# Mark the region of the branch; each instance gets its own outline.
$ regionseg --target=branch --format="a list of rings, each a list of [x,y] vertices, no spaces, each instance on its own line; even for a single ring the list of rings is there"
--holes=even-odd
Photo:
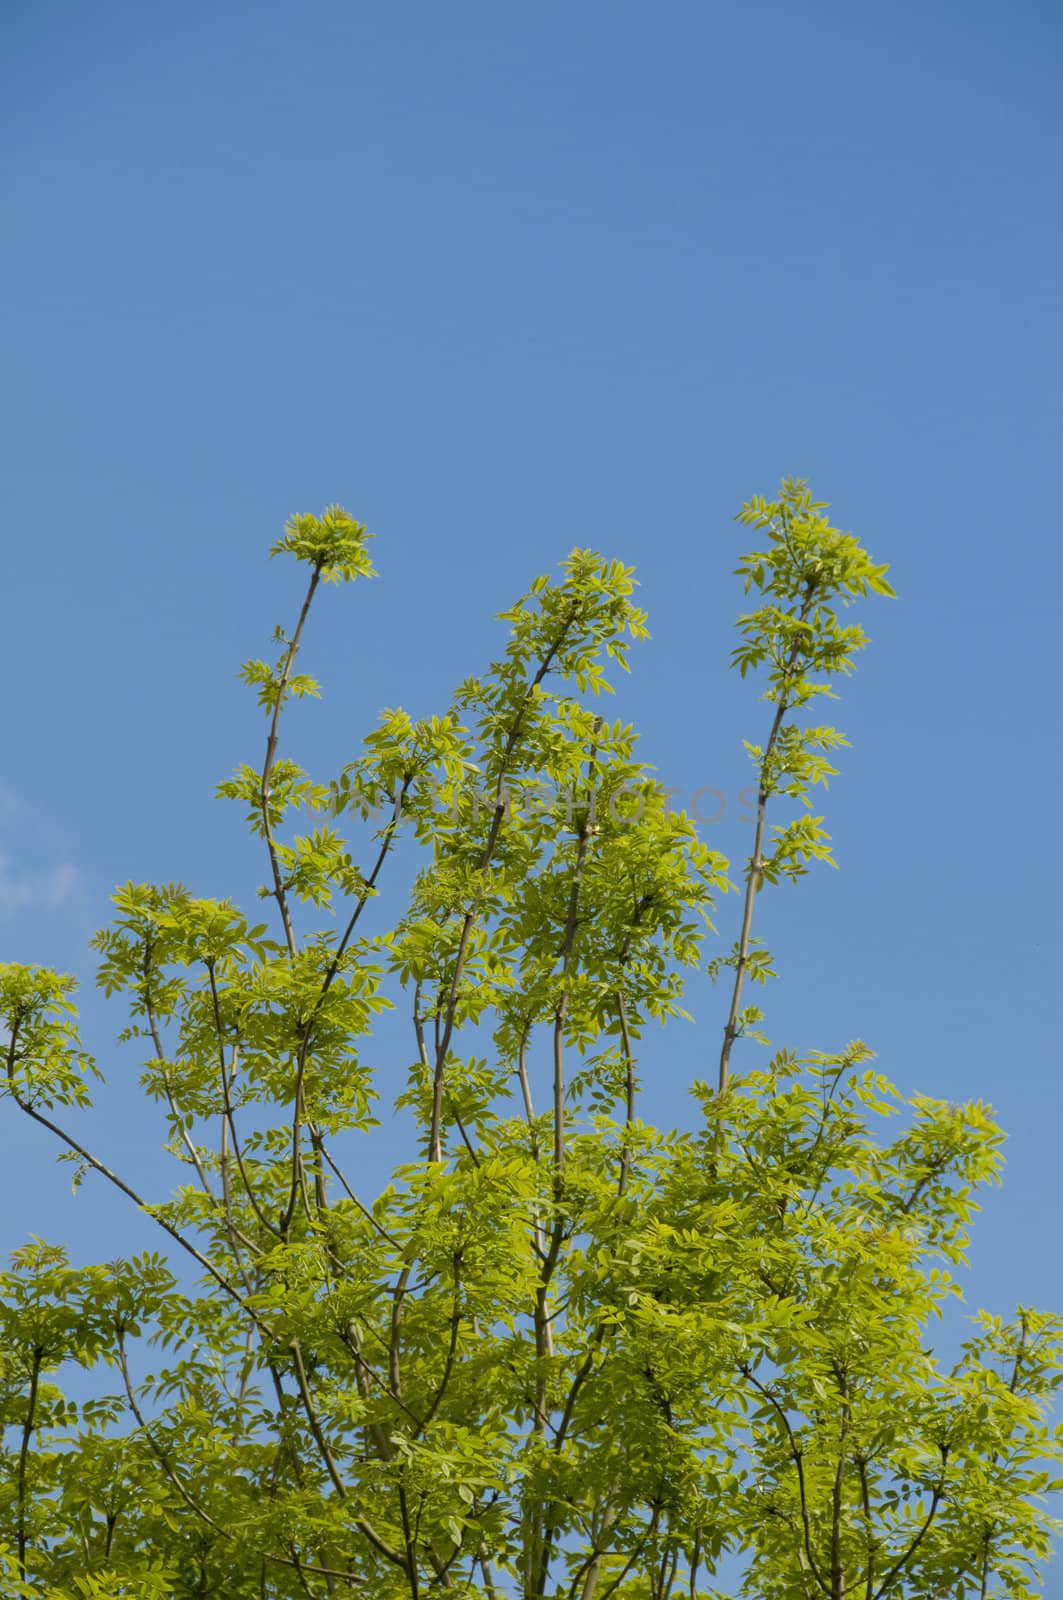
[[[299,1339],[292,1339],[290,1343],[300,1397],[314,1439],[329,1476],[341,1500],[346,1500],[347,1492],[313,1405],[309,1390]]]
[[[543,657],[534,676],[528,684],[509,729],[500,762],[495,787],[495,803],[493,817],[477,869],[483,879],[493,859],[505,810],[503,799],[505,779],[522,730],[525,714],[535,692],[549,671],[578,613],[575,605],[568,613],[556,638]],[[444,1024],[437,1050],[434,1074],[432,1114],[429,1144],[429,1160],[442,1160],[441,1135],[445,1065],[455,1024],[458,995],[472,930],[478,915],[478,908],[474,903],[465,913],[444,1013]]]
[[[125,1346],[125,1327],[119,1320],[115,1326],[118,1360],[130,1408],[153,1454],[157,1459],[165,1474],[189,1509],[207,1525],[224,1539],[230,1540],[233,1536],[202,1507],[191,1494],[170,1461],[168,1454],[157,1441],[139,1406],[130,1376]]]
[[[335,1578],[353,1585],[362,1585],[364,1580],[351,1572],[291,1557],[286,1557],[268,1552],[264,1557],[266,1561],[293,1568],[298,1572],[299,1570],[328,1578]]]
[[[617,990],[618,1013],[625,1060],[626,1082],[625,1120],[618,1191],[618,1195],[623,1195],[629,1178],[631,1161],[630,1132],[634,1120],[636,1093],[634,1069],[634,1057],[625,997],[622,989]]]
[[[402,807],[413,776],[406,775],[392,814],[383,832],[382,842],[371,873],[364,879],[351,915],[331,959],[303,1030],[297,1055],[292,1134],[292,1183],[287,1207],[281,1222],[282,1236],[286,1237],[292,1220],[299,1189],[303,1184],[302,1159],[299,1142],[301,1124],[305,1113],[304,1083],[313,1028],[338,972],[345,952],[393,843],[402,813]],[[311,1121],[306,1124],[316,1153],[327,1159],[323,1138]],[[324,1208],[323,1181],[318,1190],[319,1207]],[[290,944],[290,954],[294,954],[294,947]]]
[[[654,1535],[660,1518],[661,1506],[659,1502],[654,1505],[652,1516],[640,1541],[630,1555],[621,1571],[602,1592],[601,1600],[606,1600],[620,1587]],[[583,1600],[592,1600],[596,1592],[598,1572],[593,1568],[584,1587]]]
[[[227,1541],[231,1541],[234,1536],[202,1507],[187,1489],[162,1446],[158,1443],[141,1410],[131,1380],[125,1348],[125,1330],[120,1322],[116,1327],[119,1363],[129,1404],[150,1448],[166,1475],[190,1510],[214,1531]],[[357,1575],[345,1570],[301,1560],[296,1554],[289,1558],[266,1550],[262,1555],[265,1561],[292,1568],[301,1575],[303,1571],[360,1585],[362,1581]],[[357,1519],[360,1529],[382,1554],[388,1549],[367,1524],[363,1526],[364,1519]]]
[[[814,1555],[811,1540],[811,1519],[808,1504],[804,1470],[803,1455],[785,1411],[771,1391],[758,1379],[752,1369],[743,1365],[740,1370],[772,1407],[782,1424],[788,1441],[790,1454],[796,1468],[799,1489],[804,1548],[811,1572],[823,1593],[830,1596],[832,1592],[830,1584],[824,1579]]]
[[[939,1446],[942,1460],[942,1468],[939,1480],[932,1493],[931,1503],[926,1517],[921,1527],[905,1551],[888,1571],[882,1583],[874,1593],[872,1600],[879,1600],[919,1549],[932,1524],[945,1491],[945,1486],[949,1448],[947,1444]]]
[[[399,1242],[378,1220],[372,1212],[359,1199],[351,1187],[343,1173],[324,1145],[322,1144],[321,1153],[351,1201],[364,1218],[371,1224],[378,1234],[396,1249],[401,1249]]]
[[[25,1522],[26,1500],[26,1478],[29,1450],[35,1423],[39,1381],[44,1352],[38,1346],[34,1346],[26,1417],[23,1424],[17,1474],[17,1549],[18,1571],[21,1579],[26,1580],[26,1527]]]
[[[150,968],[151,954],[150,939],[145,938],[144,975],[144,1002],[149,1028],[157,1059],[162,1066],[164,1090],[171,1113],[204,1192],[214,1198],[212,1190],[197,1149],[175,1103],[168,1063],[165,1056],[153,1003],[150,996]]]
[[[838,1460],[832,1492],[831,1511],[831,1589],[834,1600],[844,1600],[845,1588],[844,1574],[842,1566],[842,1519],[844,1478],[846,1462],[846,1448],[850,1418],[850,1406],[848,1392],[843,1373],[837,1371],[835,1375],[844,1396],[838,1448]]]
[[[861,1455],[856,1458],[859,1472],[862,1511],[867,1545],[867,1556],[865,1580],[865,1588],[866,1600],[872,1600],[874,1585],[875,1566],[878,1542],[874,1534],[874,1526],[870,1501],[870,1491],[866,1459]]]
[[[594,799],[591,789],[587,810],[580,827],[577,851],[563,935],[557,959],[561,962],[562,989],[555,1012],[553,1050],[554,1171],[555,1193],[560,1195],[564,1166],[564,1037],[568,1014],[569,995],[567,985],[578,922],[579,905],[584,871],[593,827]],[[593,742],[588,757],[588,777],[590,777],[597,754],[597,745]],[[601,719],[595,719],[595,736],[601,727]]]
[[[784,719],[791,706],[790,685],[787,681],[773,719],[768,741],[761,758],[755,831],[753,850],[746,876],[743,914],[732,995],[719,1062],[718,1092],[722,1095],[728,1087],[730,1055],[737,1032],[738,1018],[744,987],[750,949],[754,901],[761,882],[766,808],[770,792],[768,788],[769,766]],[[802,649],[802,636],[799,629],[784,666],[784,679],[789,680],[795,672]],[[812,607],[815,579],[809,579],[799,618],[800,623],[806,622]]]
[[[251,1319],[259,1330],[271,1339],[273,1334],[232,1283],[177,1229],[169,1223],[133,1189],[63,1129],[23,1099],[14,1084],[14,1046],[17,1028],[12,1035],[8,1056],[8,1076],[11,1095],[21,1111],[52,1134],[123,1193],[173,1239],[219,1286]]]
[[[453,1305],[450,1323],[449,1343],[443,1371],[439,1385],[433,1398],[416,1431],[418,1435],[424,1432],[435,1415],[446,1391],[453,1371],[461,1319],[461,1250],[456,1250],[453,1257]]]
[[[227,1125],[242,1182],[250,1204],[257,1219],[267,1232],[278,1238],[282,1237],[279,1231],[270,1221],[260,1207],[245,1166],[241,1147],[236,1130],[231,1094],[238,1059],[239,1043],[234,1041],[232,1061],[227,1071],[225,1063],[221,1035],[219,1030],[219,1052],[223,1095],[224,1119]],[[212,990],[215,983],[211,975]]]
[[[315,564],[295,632],[285,658],[272,715],[260,783],[259,796],[264,836],[266,840],[274,884],[273,894],[278,904],[289,954],[295,956],[296,944],[287,896],[273,835],[269,809],[270,784],[276,753],[279,731],[279,721],[287,686],[311,603],[320,579],[320,566]]]

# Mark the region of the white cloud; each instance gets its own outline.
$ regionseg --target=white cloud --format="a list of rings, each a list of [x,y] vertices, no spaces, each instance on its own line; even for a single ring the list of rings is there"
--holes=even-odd
[[[77,898],[82,888],[82,876],[77,866],[67,862],[42,870],[19,871],[6,855],[0,854],[0,921],[5,921],[24,911],[52,912],[69,907]]]

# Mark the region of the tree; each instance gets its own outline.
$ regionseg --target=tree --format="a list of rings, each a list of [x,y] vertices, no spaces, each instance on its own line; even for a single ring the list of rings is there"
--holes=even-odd
[[[745,1559],[744,1595],[772,1600],[1033,1596],[1052,1527],[1042,1503],[1062,1443],[1045,1418],[1061,1369],[1061,1321],[1025,1308],[1008,1325],[983,1315],[956,1365],[936,1360],[929,1332],[955,1295],[977,1187],[997,1178],[1001,1137],[986,1106],[898,1096],[862,1044],[735,1072],[735,1041],[761,1036],[747,990],[774,975],[754,924],[762,890],[830,858],[829,840],[810,800],[843,736],[807,716],[866,643],[841,608],[892,589],[857,539],[832,527],[804,484],[787,480],[775,502],[753,499],[740,515],[762,544],[738,568],[755,607],[740,619],[736,665],[766,679],[767,734],[750,752],[758,796],[753,852],[741,875],[739,938],[709,969],[731,990],[715,1082],[693,1085],[700,1121],[691,1133],[662,1132],[639,1118],[640,1052],[646,1026],[678,1019],[729,870],[640,762],[633,730],[600,714],[607,672],[646,631],[630,568],[580,549],[504,614],[509,644],[485,674],[462,683],[445,714],[419,722],[387,710],[355,760],[322,784],[280,751],[282,712],[318,686],[294,668],[319,585],[372,577],[367,530],[339,509],[293,519],[275,548],[309,572],[295,631],[275,635],[279,659],[244,666],[268,725],[264,757],[222,785],[264,848],[272,926],[176,885],[125,885],[96,944],[102,988],[123,996],[181,1181],[166,1201],[144,1199],[68,1130],[63,1108],[87,1106],[95,1065],[79,1042],[70,978],[29,966],[0,967],[8,1107],[51,1130],[77,1171],[114,1185],[158,1224],[168,1252],[78,1268],[59,1247],[33,1241],[16,1254],[2,1284],[0,1550],[11,1596],[277,1597],[352,1595],[411,1600],[448,1589],[460,1596],[640,1600],[719,1595],[713,1579],[728,1553]],[[373,1022],[392,1003],[409,1013],[410,1062],[400,1094],[412,1145],[382,1194],[363,1197],[347,1176],[396,1064],[374,1069]],[[410,846],[421,862],[408,903],[384,923],[382,897],[392,856]],[[57,1381],[72,1363],[97,1379],[93,1399],[74,1404]],[[340,821],[372,841],[360,866]],[[793,820],[767,820],[787,798],[803,808]]]

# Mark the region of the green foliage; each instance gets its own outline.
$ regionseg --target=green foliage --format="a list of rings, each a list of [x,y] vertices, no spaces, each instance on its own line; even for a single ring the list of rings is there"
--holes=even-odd
[[[70,997],[77,984],[74,979],[39,967],[3,963],[0,967],[0,1011],[6,1035],[3,1046],[5,1070],[0,1094],[46,1107],[89,1104],[87,1079],[96,1069],[91,1059],[79,1046],[75,1006]]]
[[[856,537],[833,527],[825,517],[826,503],[814,501],[805,482],[786,479],[775,502],[757,496],[743,507],[737,521],[767,535],[769,547],[744,555],[738,569],[747,594],[755,591],[765,602],[737,620],[741,641],[732,658],[742,677],[756,668],[766,671],[765,699],[775,707],[765,745],[745,743],[756,772],[757,807],[753,850],[744,874],[744,907],[740,932],[733,954],[714,968],[717,974],[724,964],[735,972],[719,1065],[718,1084],[721,1095],[728,1086],[732,1048],[738,1036],[753,1036],[750,1024],[761,1019],[758,1009],[741,1006],[746,981],[764,981],[766,954],[755,955],[752,925],[754,899],[764,885],[798,881],[816,860],[835,866],[823,816],[800,815],[786,824],[772,824],[770,849],[765,831],[768,802],[782,795],[811,811],[811,790],[837,774],[824,753],[846,745],[841,732],[827,725],[801,726],[796,717],[821,697],[834,698],[833,680],[854,670],[856,653],[868,643],[862,627],[840,623],[837,609],[864,595],[894,596],[885,565],[876,565]]]
[[[506,649],[431,719],[386,710],[352,762],[318,782],[278,749],[285,704],[318,687],[293,669],[317,582],[370,576],[365,529],[338,509],[292,520],[276,547],[312,568],[300,617],[275,664],[243,668],[269,726],[265,758],[222,785],[266,850],[272,925],[176,885],[124,885],[96,945],[99,985],[121,1000],[179,1177],[167,1199],[149,1203],[51,1115],[86,1104],[93,1065],[79,1043],[70,979],[34,967],[0,966],[5,1092],[11,1107],[51,1130],[80,1175],[108,1181],[156,1220],[178,1252],[76,1268],[60,1248],[32,1240],[0,1279],[0,1573],[16,1600],[336,1596],[413,1600],[444,1589],[489,1600],[716,1598],[727,1557],[744,1562],[747,1600],[933,1600],[1035,1595],[1052,1525],[1044,1507],[1062,1445],[1047,1416],[1062,1369],[1060,1320],[1023,1307],[1009,1324],[983,1315],[954,1364],[934,1356],[935,1330],[956,1300],[979,1188],[998,1179],[1001,1136],[987,1107],[899,1097],[860,1043],[800,1060],[784,1050],[733,1076],[735,1041],[763,1038],[743,986],[774,977],[772,958],[751,926],[758,891],[831,856],[810,792],[828,781],[841,734],[799,721],[866,643],[837,613],[849,601],[893,592],[858,540],[831,527],[803,484],[786,483],[777,502],[752,501],[739,518],[767,539],[738,569],[762,603],[740,621],[739,670],[763,672],[771,722],[763,745],[747,745],[758,779],[757,823],[734,951],[705,960],[729,866],[668,803],[627,725],[601,715],[610,670],[646,632],[630,569],[581,549],[504,614]],[[733,982],[717,1086],[695,1085],[695,1129],[666,1133],[639,1119],[641,1043],[649,1023],[685,1026],[688,989],[701,1005],[705,971]],[[350,1179],[382,1095],[399,1105],[410,1146],[383,1193],[363,1199]],[[387,916],[381,893],[400,837],[418,858],[411,890]],[[387,1060],[376,1022],[394,1006],[408,1017],[409,1049]],[[797,802],[797,818],[768,825],[768,803]]]
[[[286,524],[283,536],[271,547],[270,556],[286,553],[292,554],[298,561],[308,564],[326,582],[347,582],[359,577],[372,577],[376,575],[367,552],[367,541],[372,537],[364,525],[354,520],[337,504],[328,507],[320,519],[308,514],[296,514]]]

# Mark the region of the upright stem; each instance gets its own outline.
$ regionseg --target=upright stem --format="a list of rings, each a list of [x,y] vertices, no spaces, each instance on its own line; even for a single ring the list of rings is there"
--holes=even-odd
[[[845,1580],[842,1555],[843,1527],[843,1494],[845,1474],[847,1465],[847,1444],[850,1421],[850,1403],[844,1374],[838,1374],[838,1380],[843,1398],[837,1465],[832,1492],[831,1509],[831,1600],[845,1600]]]
[[[35,1423],[39,1381],[43,1357],[43,1351],[35,1345],[32,1355],[32,1363],[26,1416],[23,1424],[17,1474],[17,1555],[19,1576],[25,1581],[26,1575],[26,1480],[29,1450]]]
[[[624,992],[621,988],[617,992],[618,1014],[625,1060],[625,1119],[618,1192],[623,1195],[630,1173],[631,1159],[630,1136],[635,1114],[636,1096],[635,1067],[632,1042]]]
[[[320,567],[315,565],[296,628],[284,660],[271,720],[259,789],[259,798],[264,834],[267,844],[274,886],[273,892],[278,904],[289,954],[295,956],[296,943],[287,894],[273,835],[269,804],[271,792],[270,785],[279,735],[279,721],[291,673],[311,604],[320,579]]]
[[[742,923],[730,1006],[719,1060],[718,1091],[722,1095],[728,1087],[731,1051],[738,1031],[738,1021],[749,962],[754,902],[762,880],[766,808],[769,796],[770,765],[784,720],[791,706],[791,684],[802,650],[801,635],[799,631],[789,652],[783,671],[783,683],[767,743],[761,757],[753,850],[746,876]],[[813,603],[813,584],[809,581],[799,617],[801,623],[806,622]]]
[[[986,1527],[983,1538],[979,1578],[979,1600],[987,1600],[989,1581],[991,1574],[991,1558],[993,1537],[996,1530],[994,1524],[990,1523]],[[1021,1370],[1026,1354],[1026,1341],[1028,1329],[1026,1317],[1023,1313],[1020,1318],[1020,1340],[1015,1355],[1008,1387],[1009,1393],[1015,1395]],[[995,1468],[999,1459],[999,1450],[991,1457],[991,1466]]]
[[[554,1027],[554,1074],[553,1089],[554,1111],[554,1152],[555,1186],[559,1189],[563,1178],[564,1164],[564,1038],[569,1006],[568,980],[579,921],[579,907],[584,873],[591,837],[595,827],[595,811],[593,785],[594,764],[597,758],[597,742],[591,745],[588,757],[588,805],[579,831],[578,844],[563,935],[558,955],[561,962],[561,992],[555,1012]],[[594,727],[595,741],[601,727],[601,719],[596,719]]]
[[[484,879],[493,860],[505,813],[505,780],[523,728],[525,715],[536,690],[550,670],[576,617],[578,608],[574,606],[567,615],[556,638],[545,653],[534,676],[526,687],[508,731],[495,782],[494,807],[490,828],[477,867],[480,878]],[[455,1025],[458,996],[473,928],[479,913],[479,906],[475,902],[465,912],[453,971],[444,1010],[434,1069],[433,1096],[428,1158],[435,1163],[442,1159],[442,1125],[444,1094],[445,1066]]]
[[[145,941],[142,969],[144,1006],[151,1037],[162,1073],[164,1092],[176,1127],[205,1194],[213,1198],[213,1192],[196,1146],[177,1107],[168,1063],[166,1059],[153,999],[151,981],[154,969],[152,942],[149,936]]]

